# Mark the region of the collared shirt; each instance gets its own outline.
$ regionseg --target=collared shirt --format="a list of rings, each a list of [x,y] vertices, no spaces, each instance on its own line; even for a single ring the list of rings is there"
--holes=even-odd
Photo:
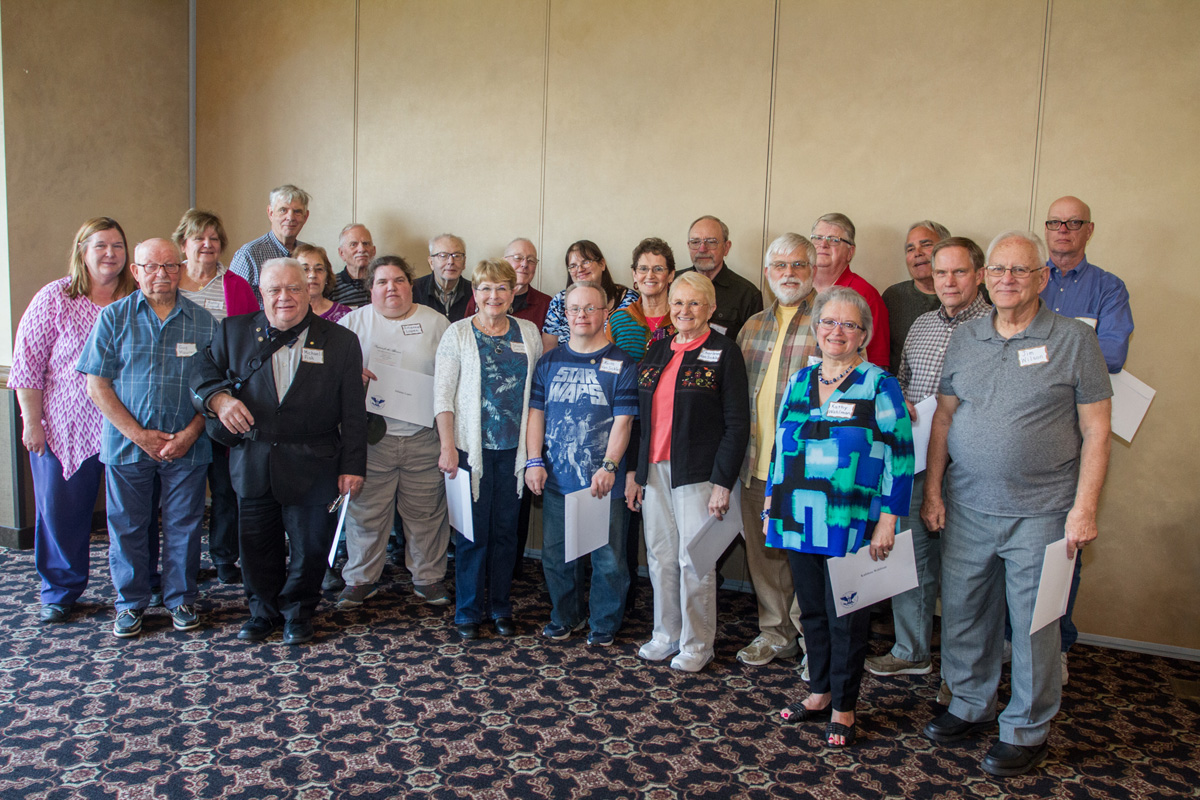
[[[361,307],[370,303],[371,299],[370,291],[364,286],[364,279],[354,278],[347,267],[337,274],[335,283],[330,299],[337,303],[353,308]]]
[[[885,367],[895,375],[899,371],[902,353],[908,333],[916,319],[926,313],[935,311],[942,305],[936,294],[926,294],[917,287],[915,280],[910,279],[890,286],[881,295],[889,314],[890,365]]]
[[[452,291],[446,293],[431,273],[413,281],[413,300],[418,303],[427,306],[444,315],[452,323],[465,318],[467,305],[472,296],[471,283],[461,275]]]
[[[305,326],[291,345],[278,348],[272,355],[272,368],[277,394],[277,399],[281,404],[289,389],[301,363],[308,327]]]
[[[259,286],[262,265],[267,261],[276,258],[290,257],[291,251],[270,231],[265,235],[244,245],[236,251],[231,261],[230,270],[246,280],[252,288],[261,309],[263,304]],[[297,240],[297,246],[303,243]]]
[[[947,314],[944,306],[920,316],[910,327],[897,370],[897,376],[907,401],[915,405],[938,390],[946,350],[952,334],[962,323],[988,315],[992,308],[980,292],[970,304],[953,317]]]
[[[764,306],[761,288],[733,271],[732,267],[726,262],[716,276],[711,279],[714,287],[717,307],[709,322],[710,327],[736,341],[743,326],[749,318],[762,311]],[[688,267],[677,274],[694,271],[696,267]]]
[[[186,427],[195,416],[188,380],[193,362],[210,342],[217,324],[211,315],[184,297],[177,297],[176,305],[162,322],[141,290],[102,309],[76,367],[79,372],[111,380],[117,397],[140,426],[175,434]],[[145,452],[105,419],[103,426],[100,457],[104,464],[122,465],[150,459]],[[207,464],[212,459],[209,438],[202,435],[178,463],[193,465]]]
[[[1128,356],[1129,340],[1134,328],[1128,291],[1123,281],[1115,275],[1089,263],[1085,257],[1074,269],[1064,273],[1050,261],[1046,262],[1051,275],[1041,297],[1053,312],[1083,321],[1095,330],[1109,373],[1121,372]]]
[[[779,305],[777,299],[764,311],[749,317],[737,339],[746,363],[750,393],[751,437],[741,476],[743,482],[748,484],[763,445],[770,449],[772,441],[760,442],[757,433],[759,427],[757,398],[764,384],[780,333],[777,311]],[[811,330],[812,306],[816,296],[814,292],[802,300],[788,326],[773,392],[773,406],[776,416],[789,378],[809,365],[810,357],[817,356],[818,348]]]
[[[859,293],[867,302],[872,314],[873,335],[866,352],[867,360],[876,365],[886,369],[890,358],[890,324],[888,310],[879,293],[870,283],[847,267],[834,283],[834,285],[850,288]]]

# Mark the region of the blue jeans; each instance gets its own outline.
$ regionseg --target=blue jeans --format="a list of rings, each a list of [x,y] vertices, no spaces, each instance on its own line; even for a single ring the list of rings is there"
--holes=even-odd
[[[41,579],[40,601],[44,604],[72,605],[82,594],[88,584],[90,534],[92,525],[92,515],[104,471],[97,454],[85,460],[69,479],[64,480],[62,463],[47,447],[43,455],[30,454],[31,473],[34,485],[36,515],[34,536],[36,569]]]
[[[141,461],[124,465],[108,465],[106,469],[110,569],[117,596],[117,612],[148,607],[151,588],[150,527],[155,511],[153,492],[156,477],[161,481],[162,537],[162,586],[165,608],[194,603],[197,597],[196,574],[199,567],[206,473],[207,465]]]
[[[585,557],[580,557],[569,564],[565,562],[565,496],[548,488],[544,493],[542,565],[552,603],[551,622],[556,625],[574,629],[584,618],[584,594],[586,582]],[[610,497],[609,543],[589,553],[592,569],[589,609],[590,628],[593,632],[616,635],[622,623],[630,577],[625,554],[628,511],[623,500]]]
[[[517,530],[520,506],[515,473],[516,448],[506,450],[483,450],[479,498],[472,503],[474,542],[456,532],[456,554],[455,559],[456,581],[455,591],[456,603],[455,624],[478,623],[486,618],[512,617],[511,590],[513,572],[517,556]],[[466,468],[466,454],[460,450],[460,468]]]

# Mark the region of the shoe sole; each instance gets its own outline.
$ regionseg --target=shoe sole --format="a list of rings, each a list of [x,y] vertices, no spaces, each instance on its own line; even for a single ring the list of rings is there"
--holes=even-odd
[[[175,631],[190,631],[199,628],[201,624],[199,620],[191,623],[186,623],[182,625],[180,623],[173,621],[173,626]]]
[[[115,628],[113,630],[113,635],[118,638],[132,638],[141,634],[141,624],[137,628],[131,629],[119,630]]]
[[[682,665],[676,665],[673,661],[670,665],[670,668],[674,670],[693,674],[701,672],[705,667],[713,661],[713,656],[710,655],[704,662],[695,667],[686,667]]]
[[[418,593],[414,592],[414,594],[426,604],[434,606],[442,606],[449,605],[451,601],[448,596],[443,596],[438,598],[430,599]]]
[[[927,675],[931,673],[933,665],[929,664],[922,667],[903,668],[892,671],[878,670],[870,667],[866,667],[867,671],[873,675],[885,677],[904,675]]]
[[[987,764],[986,759],[981,763],[981,768],[990,774],[999,777],[1013,777],[1023,775],[1035,768],[1045,761],[1049,752],[1048,747],[1044,746],[1035,754],[1033,758],[1028,764],[1021,767],[1007,768],[992,767]]]
[[[373,598],[378,593],[379,589],[377,588],[364,596],[362,600],[352,600],[339,598],[335,606],[340,609],[357,608],[363,606],[366,600]]]
[[[660,662],[672,657],[678,653],[679,649],[672,650],[658,657],[653,657],[644,653],[640,648],[637,655],[641,659],[650,662]]]

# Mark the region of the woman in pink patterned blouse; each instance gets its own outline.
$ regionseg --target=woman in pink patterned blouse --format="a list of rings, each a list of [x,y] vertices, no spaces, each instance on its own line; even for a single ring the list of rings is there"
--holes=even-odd
[[[19,323],[8,385],[15,390],[24,422],[22,440],[30,456],[35,492],[35,562],[41,581],[41,623],[63,623],[87,584],[92,513],[104,471],[99,459],[102,415],[86,396],[84,376],[74,368],[102,307],[131,293],[136,287],[129,266],[129,255],[125,235],[119,224],[109,217],[90,218],[77,232],[70,256],[68,276],[50,283],[36,294]]]

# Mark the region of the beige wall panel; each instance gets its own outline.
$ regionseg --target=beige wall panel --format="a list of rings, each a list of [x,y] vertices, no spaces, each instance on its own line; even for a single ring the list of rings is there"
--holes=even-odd
[[[132,244],[141,239],[171,233],[188,198],[187,4],[137,0],[99,4],[82,0],[4,0],[2,7],[4,89],[12,322],[14,327],[34,293],[49,281],[65,274],[72,236],[87,218],[105,215],[119,220]]]
[[[628,284],[631,249],[645,236],[659,236],[670,242],[680,268],[690,265],[685,241],[689,222],[703,214],[716,214],[729,225],[734,246],[728,261],[738,272],[757,282],[761,260],[774,4],[766,0],[733,4],[682,0],[650,3],[624,1],[603,3],[561,2],[552,3],[546,163],[546,272],[555,290],[565,285],[564,249],[575,239],[592,239],[601,247],[618,281]]]
[[[542,0],[496,3],[473,0],[441,2],[366,0],[361,4],[358,217],[370,227],[381,253],[399,253],[409,260],[420,275],[428,272],[426,240],[440,233],[450,231],[467,240],[468,272],[480,258],[501,256],[506,243],[519,235],[531,238],[539,245],[539,229],[546,3]]]
[[[954,2],[882,3],[869,0],[818,3],[785,0],[782,4],[770,191],[769,236],[791,230],[807,235],[818,215],[836,210],[847,214],[857,226],[857,250],[852,267],[880,290],[907,277],[902,248],[909,224],[925,217],[944,223],[953,233],[975,237],[983,246],[1000,229],[1027,226],[1036,141],[1045,3],[1031,0],[999,4]]]
[[[1040,222],[1053,199],[1071,193],[1090,204],[1097,229],[1087,251],[1091,261],[1122,276],[1128,287],[1137,326],[1126,368],[1159,392],[1132,446],[1114,439],[1112,461],[1100,519],[1100,537],[1086,565],[1075,617],[1080,631],[1200,650],[1200,539],[1195,532],[1200,506],[1195,484],[1200,471],[1200,426],[1193,408],[1200,389],[1194,366],[1200,359],[1200,341],[1190,325],[1200,304],[1192,220],[1200,216],[1200,161],[1196,157],[1200,120],[1194,99],[1200,96],[1200,5],[1183,0],[1139,4],[1135,14],[1126,5],[1056,0],[1053,6],[1043,139],[1035,211]]]
[[[266,212],[270,188],[292,182],[313,195],[310,218],[299,238],[335,250],[339,231],[352,215],[355,12],[354,0],[296,0],[287,3],[205,0],[197,5],[197,204],[222,215],[231,243],[223,259],[228,264],[234,249],[270,230]]]

